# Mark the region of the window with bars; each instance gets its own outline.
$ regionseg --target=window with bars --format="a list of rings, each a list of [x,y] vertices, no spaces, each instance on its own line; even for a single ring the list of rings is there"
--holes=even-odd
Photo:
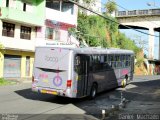
[[[3,25],[2,36],[13,37],[14,37],[15,24],[7,23],[8,22],[3,22]]]
[[[56,30],[53,28],[51,28],[47,27],[46,30],[45,34],[45,38],[51,40],[60,40],[60,31]]]
[[[21,25],[20,38],[22,39],[26,39],[30,40],[31,38],[31,28],[30,27],[22,26]]]

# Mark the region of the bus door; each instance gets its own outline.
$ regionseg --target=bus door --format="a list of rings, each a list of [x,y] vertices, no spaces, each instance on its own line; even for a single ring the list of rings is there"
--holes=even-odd
[[[80,61],[78,67],[79,71],[78,69],[79,73],[78,71],[78,79],[79,77],[78,82],[78,88],[77,89],[78,93],[77,93],[79,97],[86,96],[87,94],[88,82],[89,68],[89,56],[84,55],[80,54],[82,55],[78,55]]]

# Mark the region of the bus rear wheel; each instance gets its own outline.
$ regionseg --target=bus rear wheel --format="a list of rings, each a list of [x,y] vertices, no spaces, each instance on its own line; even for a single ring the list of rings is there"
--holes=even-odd
[[[91,90],[90,95],[90,99],[94,99],[96,97],[97,91],[97,85],[95,84],[93,84]]]

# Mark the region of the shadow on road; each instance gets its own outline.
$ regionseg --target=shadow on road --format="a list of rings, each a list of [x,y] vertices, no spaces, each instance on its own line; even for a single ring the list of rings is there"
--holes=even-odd
[[[79,99],[74,99],[62,97],[58,97],[50,95],[37,93],[31,91],[31,89],[22,89],[24,90],[19,90],[14,92],[27,99],[55,103],[64,105],[68,104],[72,104],[81,109],[87,112],[85,114],[92,115],[97,118],[100,118],[101,116],[102,109],[106,109],[111,108],[111,105],[116,105],[120,103],[121,93],[122,89],[111,90],[109,91],[103,92],[97,95],[97,97],[93,100],[89,100],[88,97]],[[125,91],[123,91],[123,96],[128,100],[131,102],[134,101],[141,101],[145,103],[146,102],[160,102],[160,80],[154,80],[148,81],[137,81],[133,82],[129,85],[127,87]]]
[[[68,104],[72,103],[72,104],[84,102],[89,101],[89,102],[93,101],[95,101],[88,98],[90,97],[78,98],[70,98],[58,96],[51,95],[49,94],[45,94],[34,92],[31,90],[31,88],[27,89],[26,89],[14,91],[17,94],[25,98],[25,99],[36,100],[41,101],[54,103],[61,104]],[[106,98],[106,94],[107,94],[115,90],[116,89],[112,89],[110,90],[99,93],[98,94],[96,98],[94,99],[98,99],[100,97],[105,95]],[[109,96],[110,95],[107,95],[107,99]]]
[[[41,101],[55,103],[60,104],[64,104],[75,103],[84,101],[88,99],[89,98],[84,98],[80,99],[72,98],[74,99],[64,97],[49,95],[51,94],[45,94],[34,92],[29,88],[30,89],[25,89],[16,91],[14,92],[21,96],[25,98],[26,99]]]
[[[153,101],[157,102],[155,101],[159,102],[160,100],[160,80],[156,79],[157,80],[145,81],[137,82],[133,82],[132,85],[136,86],[132,88],[130,88],[128,87],[124,93],[125,98],[130,99],[128,100],[141,101]]]

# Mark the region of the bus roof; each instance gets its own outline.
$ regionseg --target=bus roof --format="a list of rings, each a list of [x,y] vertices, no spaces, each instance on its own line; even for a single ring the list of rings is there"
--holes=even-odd
[[[72,50],[76,53],[85,54],[133,54],[135,53],[131,50],[129,50],[114,48],[102,48],[92,47],[78,48],[73,48],[63,47],[60,49],[65,49]],[[40,46],[35,48],[61,48],[59,47],[45,47],[47,46],[44,47]]]

